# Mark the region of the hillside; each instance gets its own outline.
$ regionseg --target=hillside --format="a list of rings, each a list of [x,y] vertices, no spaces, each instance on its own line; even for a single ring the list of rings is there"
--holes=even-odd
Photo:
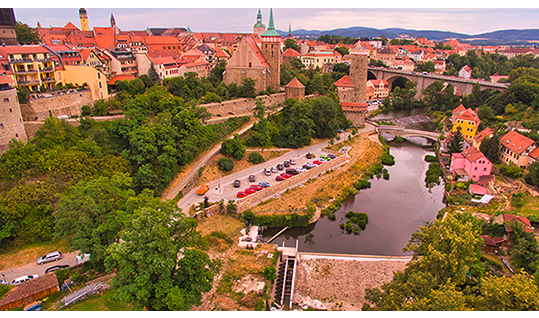
[[[480,41],[484,44],[492,43],[493,44],[525,44],[529,41],[539,41],[539,29],[519,29],[503,30],[473,35],[445,31],[431,30],[419,30],[396,28],[377,29],[373,28],[356,26],[348,28],[342,28],[330,30],[306,30],[302,29],[292,31],[292,35],[295,36],[310,38],[317,38],[322,35],[326,34],[347,37],[366,37],[370,38],[377,37],[384,35],[390,38],[394,38],[407,36],[415,38],[420,37],[424,37],[435,41],[439,41],[454,38],[464,41],[468,40],[473,41]],[[285,37],[288,35],[288,31],[283,31],[277,30],[278,33]]]

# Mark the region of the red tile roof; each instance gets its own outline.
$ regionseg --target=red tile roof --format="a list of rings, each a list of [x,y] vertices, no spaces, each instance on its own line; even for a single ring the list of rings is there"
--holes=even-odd
[[[487,191],[487,189],[483,186],[476,184],[470,184],[470,192],[473,194],[483,195],[488,194]]]
[[[500,139],[500,144],[503,146],[520,155],[530,146],[534,144],[534,141],[524,136],[513,130],[511,130],[505,135]]]
[[[346,103],[341,103],[341,108],[342,106],[343,111],[366,111],[368,107],[368,104],[366,103],[352,103],[344,102]]]
[[[539,147],[535,148],[529,155],[531,157],[535,159],[539,159]]]
[[[295,77],[284,87],[295,88],[304,88],[305,86]]]
[[[121,74],[113,77],[106,83],[109,85],[115,85],[116,81],[122,81],[126,80],[130,81],[135,79],[135,76],[128,74]]]
[[[246,36],[245,39],[249,45],[251,49],[255,55],[261,63],[265,68],[269,68],[269,65],[262,54],[259,48],[255,42],[253,37],[251,36]]]
[[[64,28],[64,29],[69,30],[78,30],[80,29],[73,24],[74,23],[68,22]]]
[[[345,76],[344,76],[335,82],[334,81],[335,86],[340,87],[355,87],[355,85],[351,83],[350,77],[347,75]]]
[[[151,57],[149,58],[151,62],[153,62],[154,65],[163,64],[176,64],[176,62],[173,58],[169,56],[164,56],[166,57]]]
[[[0,84],[13,84],[15,83],[11,77],[9,76],[4,75],[0,75]]]
[[[480,143],[484,138],[493,136],[494,132],[491,128],[487,127],[487,128],[477,134],[476,135],[474,138],[476,142]]]
[[[455,119],[470,121],[472,121],[476,122],[477,126],[478,124],[479,126],[480,120],[476,113],[471,109],[467,109],[458,114],[457,115]]]
[[[55,287],[58,288],[58,281],[56,276],[53,272],[52,274],[48,274],[36,278],[17,286],[10,290],[2,299],[0,303],[0,306],[3,306],[19,300],[24,299],[31,296],[48,290]]]
[[[489,246],[495,247],[497,246],[495,242],[494,243],[493,239],[486,235],[481,235],[482,240],[483,238],[484,245]]]
[[[480,151],[475,148],[476,147],[471,146],[471,147],[462,152],[462,154],[468,161],[473,162],[485,156],[484,155],[481,151]]]
[[[299,57],[302,55],[295,50],[290,48],[289,48],[283,52],[282,56]]]
[[[24,45],[22,46],[10,46],[0,47],[0,52],[7,54],[18,54],[37,53],[49,53],[50,55],[50,51],[40,45]]]
[[[523,224],[523,227],[526,232],[533,232],[533,228],[534,229],[531,225],[530,221],[526,217],[518,216],[510,214],[502,214],[502,216],[504,223],[509,222],[516,219],[519,222]],[[511,228],[506,226],[506,230],[509,232],[513,232]]]
[[[226,51],[220,49],[215,53],[214,57],[221,58],[230,58],[230,54],[229,56],[227,52],[226,54]]]

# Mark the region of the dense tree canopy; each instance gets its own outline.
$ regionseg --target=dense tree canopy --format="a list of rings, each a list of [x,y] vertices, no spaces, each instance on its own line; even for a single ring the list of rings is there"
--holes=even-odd
[[[20,22],[22,21],[17,21],[15,25],[15,30],[17,42],[21,45],[39,44],[41,43],[41,39],[39,34],[36,29],[30,27],[25,23]]]

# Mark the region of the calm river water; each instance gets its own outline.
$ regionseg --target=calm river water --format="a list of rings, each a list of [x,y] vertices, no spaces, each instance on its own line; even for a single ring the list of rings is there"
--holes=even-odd
[[[300,252],[312,252],[375,255],[400,256],[411,255],[401,250],[411,237],[411,234],[426,222],[434,220],[438,211],[443,208],[443,185],[436,186],[429,190],[425,185],[425,173],[428,168],[428,163],[423,160],[426,154],[434,154],[426,139],[418,138],[410,142],[398,143],[392,143],[390,152],[395,157],[396,165],[387,168],[390,174],[390,180],[376,179],[371,180],[372,185],[370,189],[363,190],[357,195],[348,197],[342,204],[341,209],[336,212],[337,220],[331,221],[325,217],[319,219],[316,223],[304,228],[295,228],[287,230],[272,242],[281,245],[284,240],[286,246],[295,246],[297,238]],[[344,214],[350,210],[368,213],[369,221],[365,230],[358,235],[346,234],[340,229],[339,224],[345,220]],[[281,229],[268,229],[262,234],[267,238],[271,237]]]

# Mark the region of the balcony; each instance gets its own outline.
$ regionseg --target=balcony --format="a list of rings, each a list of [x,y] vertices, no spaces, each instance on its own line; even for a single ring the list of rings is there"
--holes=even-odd
[[[14,72],[16,74],[33,74],[37,73],[37,70],[31,69],[26,70],[22,69],[19,70],[15,69]]]
[[[55,82],[55,78],[53,77],[48,77],[46,78],[42,78],[42,83],[46,83]]]
[[[37,84],[41,83],[37,80],[33,79],[34,80],[17,80],[17,84],[20,85],[28,85]]]
[[[51,72],[53,71],[53,67],[47,67],[39,70],[41,71],[39,72]]]
[[[32,63],[33,61],[34,60],[27,58],[23,58],[25,59],[9,59],[9,62],[13,64],[28,63]]]

